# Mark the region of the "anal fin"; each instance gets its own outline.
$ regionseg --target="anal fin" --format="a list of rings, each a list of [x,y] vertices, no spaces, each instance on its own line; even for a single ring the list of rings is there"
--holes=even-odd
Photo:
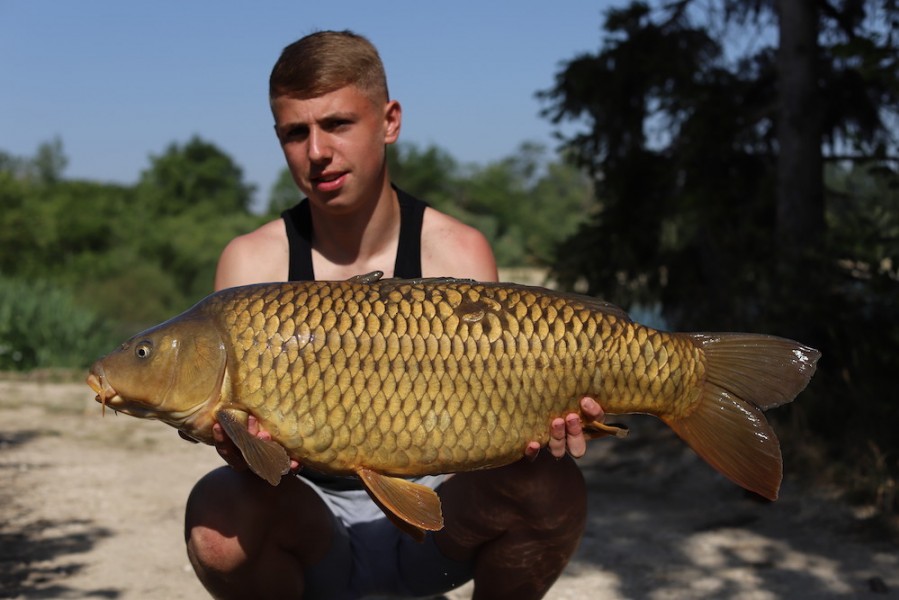
[[[250,434],[247,428],[247,413],[230,409],[225,409],[216,412],[216,419],[228,436],[234,443],[242,454],[249,467],[254,473],[274,486],[279,484],[282,476],[290,470],[290,459],[285,449],[279,444],[271,440],[265,440]]]
[[[444,527],[440,499],[434,490],[423,485],[400,478],[385,476],[364,467],[356,470],[368,493],[396,526],[419,542],[423,541],[427,531],[438,531]]]

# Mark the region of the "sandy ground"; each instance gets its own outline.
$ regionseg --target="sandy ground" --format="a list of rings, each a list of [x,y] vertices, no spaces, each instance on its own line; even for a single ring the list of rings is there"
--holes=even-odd
[[[780,500],[772,504],[756,501],[719,477],[649,418],[632,419],[629,439],[596,441],[581,464],[590,488],[590,522],[580,549],[548,596],[554,599],[743,599],[747,600],[899,597],[899,546],[866,518],[865,510],[846,506],[822,491],[803,491],[787,480]],[[212,448],[184,443],[173,430],[161,424],[108,413],[104,419],[85,385],[0,379],[0,598],[44,598],[181,599],[206,597],[184,555],[181,527],[185,499],[194,481],[220,461]],[[470,598],[470,586],[450,593],[450,600]]]

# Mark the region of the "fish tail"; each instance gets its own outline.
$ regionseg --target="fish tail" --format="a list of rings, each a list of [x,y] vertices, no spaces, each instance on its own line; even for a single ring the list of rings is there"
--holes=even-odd
[[[778,439],[761,411],[792,401],[806,386],[814,373],[819,351],[790,340],[770,336],[749,334],[681,334],[691,339],[705,354],[705,374],[699,390],[695,409],[684,417],[661,417],[671,428],[706,461],[735,483],[770,500],[777,498],[782,478],[782,457]]]

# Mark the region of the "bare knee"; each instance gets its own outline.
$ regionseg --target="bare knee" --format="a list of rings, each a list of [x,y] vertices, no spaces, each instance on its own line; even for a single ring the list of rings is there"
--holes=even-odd
[[[521,477],[516,477],[522,517],[536,526],[550,531],[554,530],[564,536],[573,536],[579,539],[585,527],[587,506],[586,495],[586,486],[582,473],[573,459],[567,456],[557,460],[546,453],[528,466],[530,472]]]
[[[473,559],[475,566],[475,598],[540,598],[560,574],[577,547],[584,530],[586,521],[586,487],[580,470],[573,460],[567,457],[557,461],[547,453],[542,453],[534,462],[522,461],[494,471],[464,474],[451,479],[444,510],[446,517],[446,529],[437,537],[438,545],[445,554],[458,560]]]
[[[298,597],[303,587],[303,574],[306,568],[322,558],[330,545],[333,533],[330,512],[314,491],[295,477],[285,477],[278,486],[272,486],[249,472],[236,472],[227,466],[208,473],[195,485],[189,497],[185,517],[185,534],[188,556],[201,582],[215,597]]]
[[[226,466],[209,472],[195,484],[188,498],[185,516],[185,537],[188,538],[195,527],[219,529],[223,534],[233,537],[234,529],[239,527],[247,519],[252,519],[264,501],[261,491],[249,477],[253,476],[237,472]]]
[[[574,460],[567,456],[557,460],[546,452],[542,452],[535,461],[523,460],[502,469],[497,470],[492,484],[498,497],[513,506],[520,520],[527,523],[535,523],[547,528],[581,526],[586,518],[586,486],[582,473]]]
[[[195,568],[229,571],[239,568],[247,559],[247,551],[251,553],[264,537],[267,526],[265,515],[265,496],[248,474],[237,473],[228,467],[222,467],[209,473],[196,483],[189,496],[185,513],[185,526],[184,533],[189,556]]]
[[[558,461],[547,453],[543,453],[533,462],[525,460],[496,470],[466,473],[455,476],[446,484],[443,494],[447,533],[441,537],[449,538],[446,544],[470,549],[514,531],[535,539],[554,540],[573,550],[585,529],[587,508],[586,487],[581,471],[573,459],[566,457]],[[457,550],[453,555],[466,556]]]

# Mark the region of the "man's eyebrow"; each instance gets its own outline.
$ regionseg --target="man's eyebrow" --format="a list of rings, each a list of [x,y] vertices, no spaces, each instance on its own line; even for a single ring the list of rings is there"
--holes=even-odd
[[[304,127],[309,128],[304,122],[298,121],[288,121],[281,123],[274,123],[274,129],[277,135],[285,135],[299,128]]]
[[[337,110],[324,114],[316,119],[315,123],[321,126],[333,124],[340,121],[357,121],[359,117],[358,111],[349,110]],[[274,125],[275,130],[280,133],[285,133],[297,128],[308,128],[310,123],[304,120],[296,119],[298,120],[289,120],[279,124]]]
[[[357,119],[358,115],[355,111],[336,111],[326,114],[317,120],[318,123],[329,122],[340,120],[353,120]]]
[[[336,111],[328,113],[320,117],[315,120],[316,123],[322,123],[331,122],[337,120],[354,120],[358,118],[358,114],[356,111]],[[308,126],[308,122],[304,120],[289,120],[276,125],[277,128],[282,129],[300,126]]]

